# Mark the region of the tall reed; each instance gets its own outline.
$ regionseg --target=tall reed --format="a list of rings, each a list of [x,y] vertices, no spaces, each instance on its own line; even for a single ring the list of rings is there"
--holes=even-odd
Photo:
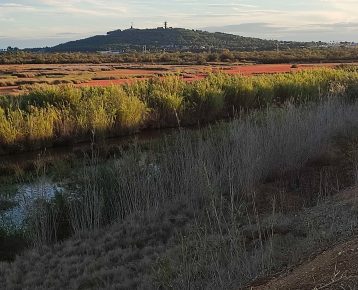
[[[16,97],[0,97],[0,147],[5,151],[14,146],[18,148],[39,147],[49,146],[63,142],[76,142],[90,139],[94,131],[97,136],[107,137],[126,134],[150,127],[171,127],[204,123],[234,116],[239,112],[265,108],[271,106],[282,106],[287,103],[300,104],[311,102],[317,102],[330,95],[338,95],[343,99],[354,101],[358,96],[358,72],[341,69],[321,69],[323,70],[305,71],[289,74],[254,76],[246,77],[221,73],[209,75],[206,79],[189,83],[184,82],[178,75],[137,82],[123,87],[115,86],[104,88],[78,88],[71,86],[38,86],[30,93]]]
[[[257,186],[270,176],[275,175],[280,176],[286,172],[300,169],[311,159],[324,152],[332,137],[358,125],[357,104],[346,105],[336,100],[330,100],[319,105],[298,107],[289,105],[281,109],[268,109],[264,112],[256,112],[242,119],[195,132],[182,132],[166,140],[154,151],[143,151],[137,146],[127,152],[122,158],[99,165],[92,162],[79,177],[78,184],[83,185],[79,191],[76,210],[72,220],[75,222],[83,220],[82,225],[73,227],[80,230],[93,228],[92,217],[96,217],[96,228],[120,219],[134,212],[142,212],[159,207],[164,201],[184,198],[187,202],[208,197],[216,199],[220,197],[230,198],[233,203],[245,196],[251,196],[255,191]]]

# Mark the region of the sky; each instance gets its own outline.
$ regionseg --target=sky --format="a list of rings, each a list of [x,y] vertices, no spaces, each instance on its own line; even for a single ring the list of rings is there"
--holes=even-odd
[[[68,41],[105,33],[112,30],[129,28],[132,22],[136,28],[150,28],[162,26],[164,21],[168,21],[169,26],[207,30],[213,32],[218,31],[268,39],[308,41],[353,41],[358,42],[358,0],[240,0],[236,1],[224,0],[93,0],[0,0],[0,48],[15,46],[22,48],[51,46]]]

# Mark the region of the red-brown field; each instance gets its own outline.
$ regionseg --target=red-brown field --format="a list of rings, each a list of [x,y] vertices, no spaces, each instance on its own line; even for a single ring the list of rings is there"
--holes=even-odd
[[[230,74],[240,74],[247,75],[287,73],[302,70],[324,67],[333,67],[339,65],[339,63],[328,63],[324,64],[301,64],[294,66],[290,64],[248,65],[229,65],[225,64],[199,65],[129,65],[107,64],[103,65],[93,64],[53,65],[0,65],[0,95],[11,94],[18,94],[29,89],[32,85],[39,84],[74,84],[81,87],[86,86],[103,86],[127,84],[139,79],[146,79],[157,76],[161,77],[171,74],[176,74],[181,76],[184,80],[189,82],[205,78],[209,73],[221,71]]]
[[[195,71],[200,71],[199,69],[205,68],[206,73],[180,73],[182,74],[184,80],[190,82],[203,79],[207,76],[209,72],[223,72],[229,74],[255,75],[258,74],[269,74],[286,73],[293,72],[299,70],[303,70],[319,68],[324,67],[333,67],[339,65],[338,63],[332,63],[328,64],[304,64],[300,65],[295,68],[290,64],[249,65],[223,66],[190,66],[184,67],[184,72],[187,69],[191,69]],[[138,77],[136,78],[128,78],[116,80],[101,80],[86,82],[79,84],[79,86],[103,86],[116,85],[127,84],[135,81]],[[141,79],[148,79],[148,71],[144,70],[136,69],[138,70],[126,70],[127,75],[141,75]],[[151,71],[156,75],[160,75],[164,72],[156,71]],[[179,68],[183,70],[183,67]]]

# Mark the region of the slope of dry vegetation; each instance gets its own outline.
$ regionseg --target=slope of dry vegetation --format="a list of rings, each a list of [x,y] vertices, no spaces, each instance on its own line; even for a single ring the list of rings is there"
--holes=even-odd
[[[277,278],[266,284],[252,289],[258,290],[283,289],[297,290],[302,289],[325,289],[329,290],[344,289],[356,289],[358,282],[358,251],[357,246],[358,242],[357,237],[345,243],[340,244],[332,248],[325,251],[310,261],[304,264],[299,266],[290,273],[285,276]],[[358,194],[357,188],[354,195]],[[356,204],[356,199],[352,202]]]
[[[259,277],[265,276],[298,262],[304,257],[336,240],[348,238],[357,232],[356,208],[350,203],[333,201],[329,196],[356,182],[357,152],[358,103],[332,99],[315,104],[308,104],[296,107],[290,104],[282,108],[272,108],[233,122],[194,132],[183,132],[161,144],[160,148],[150,148],[143,151],[138,146],[128,151],[120,158],[99,165],[94,158],[77,176],[76,188],[60,207],[41,201],[29,218],[29,232],[36,248],[16,258],[14,262],[0,264],[0,287],[8,289],[148,289],[152,288],[193,289],[236,289]],[[65,219],[75,236],[64,242],[55,243]]]
[[[249,77],[214,74],[203,80],[187,84],[179,77],[174,76],[161,79],[160,78],[137,82],[123,87],[95,88],[75,88],[71,86],[50,86],[40,87],[27,94],[17,97],[9,96],[0,98],[0,145],[2,153],[51,146],[88,140],[94,136],[101,137],[117,136],[152,127],[176,127],[208,122],[233,116],[239,111],[245,111],[273,106],[281,106],[287,102],[300,104],[311,101],[316,103],[328,95],[340,94],[343,99],[352,100],[356,98],[358,74],[355,70],[339,69],[340,70],[325,69],[314,71],[308,71],[282,75]]]

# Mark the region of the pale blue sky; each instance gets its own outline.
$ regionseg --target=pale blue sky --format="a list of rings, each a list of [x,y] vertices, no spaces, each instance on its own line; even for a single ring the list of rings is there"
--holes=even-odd
[[[221,31],[248,36],[253,36],[270,39],[340,41],[345,40],[358,42],[358,0],[240,0],[236,1],[222,0],[128,0],[124,1],[120,0],[0,0],[0,49],[7,46],[30,47],[49,46],[70,40],[81,38],[96,34],[104,34],[108,31],[120,28],[128,28],[132,21],[137,28],[154,27],[160,26],[166,19],[172,27],[198,28],[204,28],[210,31]]]

